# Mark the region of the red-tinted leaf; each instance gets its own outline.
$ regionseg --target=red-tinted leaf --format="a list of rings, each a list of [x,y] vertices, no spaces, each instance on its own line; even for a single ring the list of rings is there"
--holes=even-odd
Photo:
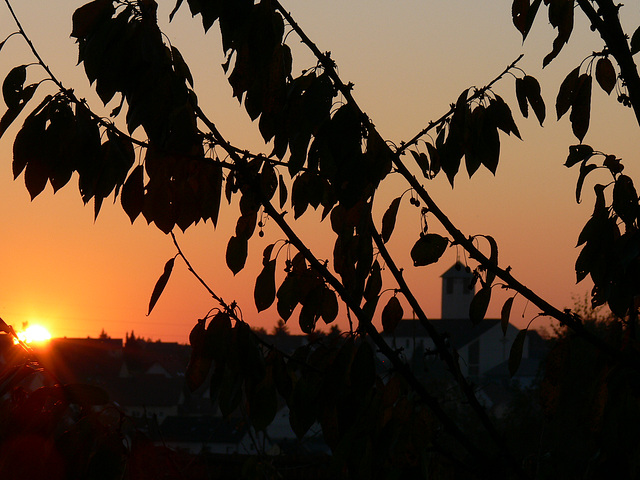
[[[484,319],[490,302],[491,294],[491,288],[487,286],[484,286],[475,294],[471,302],[469,310],[469,316],[471,321],[474,325],[480,323]]]
[[[517,371],[520,365],[523,353],[524,344],[526,337],[527,329],[520,331],[517,335],[511,347],[508,361],[510,374],[513,377]]]
[[[137,165],[129,176],[123,186],[121,196],[121,204],[124,210],[130,218],[132,224],[142,211],[144,204],[144,169],[143,165]]]
[[[601,88],[609,95],[613,90],[615,86],[617,80],[617,76],[613,65],[609,58],[604,57],[599,59],[596,65],[595,73],[596,79]]]
[[[382,237],[384,243],[388,242],[393,231],[395,226],[398,210],[401,199],[401,197],[397,197],[399,198],[394,199],[383,216],[382,221],[381,237]]]
[[[150,299],[148,312],[147,315],[149,315],[156,304],[166,285],[170,277],[175,261],[175,257],[174,257],[167,261],[164,267],[164,271],[157,281],[155,285]]]
[[[265,265],[256,280],[254,291],[254,299],[258,312],[260,312],[270,307],[274,302],[276,295],[275,276],[276,260],[271,260]]]
[[[513,303],[515,297],[509,297],[505,302],[501,310],[501,325],[503,333],[506,336],[507,331],[509,324],[510,315]]]
[[[247,238],[232,236],[228,243],[226,253],[226,261],[227,265],[234,274],[234,275],[241,271],[244,268],[248,253],[248,243]]]
[[[583,73],[578,80],[575,99],[574,99],[570,116],[573,132],[580,141],[582,141],[588,130],[590,119],[591,93],[592,89],[592,76]]]
[[[444,253],[450,240],[437,234],[427,234],[420,237],[420,239],[413,245],[411,252],[411,257],[414,263],[414,266],[425,266],[437,262]]]
[[[75,38],[82,38],[88,36],[96,27],[99,23],[111,17],[115,11],[113,7],[113,0],[95,0],[77,9],[72,16],[72,31],[71,36]]]
[[[381,316],[384,332],[389,333],[393,333],[395,330],[398,324],[402,319],[403,315],[403,309],[397,297],[395,295],[389,299],[382,312]]]

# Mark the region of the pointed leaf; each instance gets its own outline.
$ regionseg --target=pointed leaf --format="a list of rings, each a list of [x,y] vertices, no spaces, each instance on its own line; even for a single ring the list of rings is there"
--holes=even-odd
[[[144,169],[143,165],[137,165],[129,176],[123,186],[121,196],[121,204],[124,210],[130,218],[132,224],[142,211],[144,204]]]
[[[287,188],[282,175],[279,175],[279,183],[278,187],[279,191],[279,200],[280,208],[282,209],[286,203],[288,194],[287,192]]]
[[[171,49],[171,53],[175,72],[182,78],[186,80],[193,89],[194,83],[193,78],[189,68],[184,59],[179,51],[176,47],[172,46]]]
[[[583,144],[573,145],[569,147],[569,154],[566,161],[564,165],[569,168],[580,162],[590,159],[594,155],[594,151],[591,146]]]
[[[411,252],[411,257],[414,263],[414,266],[425,266],[437,262],[444,253],[449,243],[448,239],[437,234],[427,234],[420,237],[420,239],[413,245]]]
[[[276,294],[275,278],[276,260],[271,260],[265,265],[256,280],[254,291],[254,298],[256,307],[259,312],[265,310],[271,306],[275,300]]]
[[[595,73],[596,79],[601,88],[609,95],[613,90],[615,86],[617,80],[617,76],[613,65],[609,58],[604,57],[599,59],[596,65]]]
[[[638,27],[633,34],[630,41],[630,50],[632,55],[636,54],[636,53],[640,52],[640,27]]]
[[[111,17],[115,11],[113,7],[113,0],[94,0],[77,9],[73,14],[72,19],[72,29],[71,36],[75,38],[82,38],[90,35],[99,23]]]
[[[13,68],[6,77],[2,86],[2,91],[5,104],[10,109],[15,109],[19,107],[22,98],[22,94],[26,77],[26,65],[21,65]]]
[[[381,290],[382,286],[381,268],[378,260],[375,260],[372,265],[370,273],[368,278],[366,284],[364,291],[364,296],[365,300],[369,301],[377,297]]]
[[[398,299],[395,295],[389,299],[382,312],[382,321],[383,329],[385,333],[393,333],[395,330],[398,324],[402,319],[403,315],[403,309]]]
[[[393,231],[395,226],[398,210],[401,199],[401,197],[397,197],[399,198],[394,199],[383,216],[382,221],[381,237],[384,243],[388,242]]]
[[[483,286],[474,296],[471,302],[469,310],[469,315],[471,322],[475,325],[479,323],[484,319],[490,302],[491,294],[491,288],[487,286]]]
[[[504,337],[506,336],[509,323],[510,315],[513,303],[515,297],[509,297],[505,302],[501,310],[501,325]]]
[[[175,257],[174,257],[167,261],[164,267],[164,271],[157,281],[155,285],[150,299],[148,311],[147,316],[149,315],[156,304],[163,291],[166,286],[171,274],[175,261]]]
[[[486,235],[484,237],[487,239],[490,245],[490,260],[493,265],[498,266],[498,246],[496,240],[492,236]],[[486,285],[491,287],[496,276],[494,272],[489,269],[486,274]]]
[[[558,120],[567,112],[574,102],[577,90],[579,75],[579,67],[577,67],[571,71],[563,81],[560,87],[556,100],[556,111]]]
[[[579,176],[576,187],[576,199],[577,203],[581,203],[581,191],[586,177],[589,173],[597,168],[597,165],[591,164],[586,164],[586,162],[581,165],[580,169]]]
[[[582,142],[582,141],[588,130],[590,119],[591,93],[592,89],[592,76],[583,73],[579,78],[577,86],[576,95],[572,107],[570,118],[573,132],[578,139]]]
[[[526,88],[526,84],[522,78],[516,78],[515,82],[516,92],[516,96],[520,110],[524,118],[528,118],[528,106]]]
[[[509,371],[512,378],[517,371],[520,365],[523,353],[524,344],[526,337],[527,329],[520,331],[517,335],[511,347],[508,361],[509,367]]]
[[[228,243],[226,253],[226,261],[227,265],[234,275],[235,275],[243,269],[245,265],[248,253],[248,240],[244,237],[232,236]]]
[[[495,95],[495,98],[490,100],[490,104],[487,110],[489,113],[496,127],[509,135],[513,133],[517,138],[521,139],[521,135],[513,118],[511,110],[507,104],[499,95]]]
[[[321,312],[321,316],[325,324],[329,324],[333,322],[337,317],[339,309],[338,299],[334,291],[327,287],[323,290]]]
[[[541,90],[538,80],[531,76],[527,75],[521,80],[523,81],[527,99],[541,126],[543,124],[546,114],[545,105],[541,95]]]

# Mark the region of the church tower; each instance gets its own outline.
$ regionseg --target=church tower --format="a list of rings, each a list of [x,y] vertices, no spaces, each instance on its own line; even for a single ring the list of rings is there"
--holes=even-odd
[[[475,287],[469,288],[470,283],[473,277],[472,273],[466,271],[464,265],[458,261],[441,276],[442,280],[442,290],[441,319],[465,319],[469,318],[469,308],[475,292]]]

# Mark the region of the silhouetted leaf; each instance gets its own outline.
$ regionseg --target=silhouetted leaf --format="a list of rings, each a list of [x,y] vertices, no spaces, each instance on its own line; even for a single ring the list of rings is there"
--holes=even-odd
[[[403,315],[403,309],[398,298],[394,294],[389,300],[385,306],[382,312],[381,317],[382,321],[383,329],[385,333],[393,333],[395,330],[398,324],[402,319]]]
[[[565,0],[551,1],[545,0],[545,4],[549,4],[549,20],[552,26],[558,29],[558,33],[553,42],[553,49],[543,60],[543,68],[551,62],[559,53],[563,47],[568,41],[572,32],[574,23],[574,0]]]
[[[498,246],[496,240],[492,236],[488,235],[484,235],[490,245],[490,260],[493,265],[498,265]],[[493,271],[487,269],[485,284],[490,287],[495,279],[496,275]]]
[[[6,77],[2,86],[2,91],[5,104],[10,109],[17,109],[19,106],[22,98],[22,94],[26,77],[26,65],[20,65],[12,69]]]
[[[524,344],[526,337],[527,329],[519,331],[511,347],[508,362],[510,375],[513,377],[517,371],[520,365],[523,353]]]
[[[588,130],[590,119],[591,93],[592,89],[592,76],[585,74],[581,74],[578,80],[575,98],[573,102],[570,117],[573,132],[578,139],[582,142],[582,141]]]
[[[277,309],[278,313],[285,322],[289,319],[292,313],[299,302],[299,292],[298,283],[295,276],[290,274],[285,279],[277,290]]]
[[[121,196],[121,204],[124,210],[130,218],[132,224],[142,211],[144,204],[144,169],[143,165],[138,165],[131,173],[123,186]]]
[[[514,0],[512,4],[512,19],[515,27],[519,30],[523,37],[523,43],[526,38],[531,28],[542,0],[534,0],[532,5],[529,4],[529,0]]]
[[[573,145],[569,147],[569,154],[567,159],[564,165],[569,168],[578,163],[589,159],[594,155],[594,151],[592,147],[584,144],[578,145]]]
[[[177,48],[171,45],[171,51],[174,69],[176,73],[182,78],[186,80],[193,89],[194,84],[192,75],[189,68],[181,54]]]
[[[633,34],[630,41],[630,50],[632,55],[634,55],[640,51],[640,27],[638,27]]]
[[[113,0],[94,0],[77,9],[73,14],[72,19],[72,29],[71,36],[75,38],[81,38],[89,36],[99,23],[111,17],[115,11],[113,7]]]
[[[278,187],[279,191],[279,204],[281,209],[283,208],[286,203],[287,197],[287,188],[282,175],[279,175],[279,183]]]
[[[601,88],[609,95],[614,88],[617,80],[617,76],[613,65],[607,56],[599,59],[596,65],[595,73],[596,79]]]
[[[541,96],[541,90],[538,80],[531,76],[527,75],[522,80],[524,84],[526,93],[526,97],[540,124],[542,126],[546,115],[546,111],[544,102]]]
[[[487,111],[490,115],[496,127],[509,135],[513,133],[517,138],[521,139],[520,133],[514,120],[512,114],[510,107],[507,104],[500,96],[495,95],[495,98],[491,99]]]
[[[401,197],[397,197],[399,198],[394,199],[383,216],[382,221],[381,237],[382,237],[384,243],[388,242],[392,233],[394,229]]]
[[[491,294],[491,288],[488,286],[483,286],[474,296],[471,302],[469,310],[469,317],[472,323],[475,325],[479,323],[484,319],[490,302]]]
[[[506,336],[509,323],[510,315],[513,303],[515,297],[509,297],[505,302],[501,310],[501,326],[504,336]]]
[[[413,245],[411,252],[411,257],[414,263],[414,266],[425,266],[437,262],[444,253],[449,243],[448,239],[437,234],[425,234]]]
[[[638,199],[638,195],[634,186],[631,178],[625,175],[621,175],[616,179],[613,191],[613,198],[612,205],[615,212],[623,221],[628,227],[633,227],[632,226],[638,215],[639,208]]]
[[[556,100],[556,111],[558,120],[566,113],[573,104],[575,99],[578,85],[579,73],[579,67],[577,67],[571,71],[563,81],[560,87]]]
[[[516,96],[518,103],[519,108],[523,117],[528,118],[528,105],[526,88],[526,84],[522,78],[516,78],[515,83],[516,92]]]
[[[581,199],[581,191],[586,177],[589,173],[597,168],[597,165],[583,163],[580,168],[579,176],[576,187],[576,200],[579,204],[581,202],[580,197]]]
[[[375,260],[372,265],[370,273],[365,286],[364,293],[364,298],[369,301],[377,297],[381,290],[382,286],[381,268],[378,260]]]
[[[248,252],[248,240],[244,237],[232,236],[228,243],[226,253],[226,261],[227,265],[234,275],[235,275],[244,268]]]
[[[174,257],[167,261],[164,267],[164,271],[157,281],[155,285],[150,299],[148,311],[147,315],[149,315],[156,304],[166,286],[172,272],[173,267],[175,262],[175,257]]]
[[[275,276],[276,260],[270,260],[263,268],[256,280],[254,291],[254,298],[258,313],[270,307],[274,302],[276,295]]]
[[[332,323],[336,318],[338,314],[339,308],[338,300],[335,292],[326,286],[323,290],[321,308],[321,316],[323,320],[326,324]]]

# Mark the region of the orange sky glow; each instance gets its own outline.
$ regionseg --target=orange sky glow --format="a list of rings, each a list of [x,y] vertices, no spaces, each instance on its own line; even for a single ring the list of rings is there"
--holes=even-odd
[[[501,162],[495,177],[484,169],[469,180],[461,172],[452,190],[443,174],[426,185],[433,197],[465,234],[489,234],[498,240],[500,264],[558,308],[570,307],[591,288],[588,281],[575,285],[576,238],[593,209],[592,186],[597,174],[586,181],[582,204],[575,204],[576,170],[563,167],[569,145],[577,143],[567,118],[556,121],[553,103],[563,77],[602,43],[578,17],[573,38],[554,62],[542,71],[542,59],[550,49],[554,35],[542,14],[524,46],[510,19],[511,1],[440,0],[367,0],[300,2],[284,1],[294,16],[322,51],[331,51],[343,80],[355,83],[354,95],[385,138],[399,145],[446,111],[465,87],[485,85],[523,52],[520,67],[540,81],[548,115],[542,129],[534,118],[523,119],[517,109],[513,77],[505,77],[495,89],[511,106],[524,141],[501,135]],[[133,226],[119,205],[106,201],[95,223],[92,205],[84,208],[74,180],[54,196],[50,186],[31,203],[22,176],[13,182],[11,170],[12,142],[25,116],[24,112],[0,141],[0,259],[0,316],[18,329],[25,322],[42,324],[55,336],[80,337],[97,336],[103,329],[114,338],[131,331],[146,338],[185,342],[195,321],[217,306],[179,259],[164,293],[150,316],[146,316],[150,294],[167,260],[176,254],[171,239],[139,217]],[[166,21],[175,2],[161,2],[159,13],[165,33],[181,51],[193,73],[201,105],[231,142],[255,151],[271,151],[232,94],[220,65],[224,60],[216,27],[204,36],[198,19],[192,20],[186,4],[170,25]],[[253,287],[264,247],[282,237],[274,222],[266,222],[264,238],[252,237],[247,267],[234,277],[225,264],[224,252],[237,218],[236,204],[222,211],[217,230],[208,222],[176,234],[185,255],[211,288],[227,302],[237,301],[246,322],[271,329],[278,318],[275,306],[257,315],[253,300]],[[70,36],[72,12],[86,1],[76,0],[14,0],[14,8],[43,58],[65,85],[98,109],[102,107],[77,63],[77,49]],[[450,248],[439,264],[414,269],[408,254],[420,231],[419,211],[404,200],[399,221],[389,245],[430,318],[440,317],[440,276],[463,252]],[[638,179],[640,168],[632,156],[637,150],[637,128],[632,112],[594,88],[591,125],[584,143],[622,158],[629,175]],[[334,238],[328,221],[318,227],[319,213],[296,223],[296,228],[319,258],[331,258]],[[34,62],[21,39],[15,35],[0,52],[0,81],[13,66]],[[378,223],[391,200],[408,188],[391,175],[376,197]],[[294,51],[294,73],[316,64],[292,33],[287,39]],[[512,321],[521,328],[540,312],[519,298],[513,306]],[[16,29],[3,3],[0,7],[0,41]],[[497,317],[508,292],[496,291],[488,315]],[[638,9],[622,8],[631,33],[640,22]],[[40,67],[29,67],[29,80],[41,79]],[[43,84],[37,96],[54,86]],[[338,325],[348,328],[343,314]],[[296,312],[289,322],[295,327]],[[442,233],[433,220],[432,229]]]

